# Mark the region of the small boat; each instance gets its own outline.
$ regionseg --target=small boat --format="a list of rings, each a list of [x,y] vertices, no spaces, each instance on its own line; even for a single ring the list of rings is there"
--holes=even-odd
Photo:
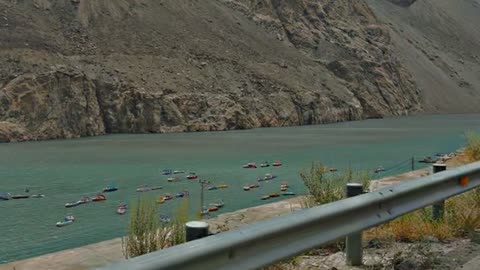
[[[181,180],[179,178],[171,177],[172,178],[168,178],[167,181],[170,182],[178,182]]]
[[[160,215],[160,221],[164,223],[169,223],[171,220],[170,216],[166,215]]]
[[[85,204],[91,202],[91,199],[87,197],[85,197],[81,199],[77,202],[80,202],[80,204]]]
[[[22,194],[18,195],[12,195],[11,198],[14,199],[25,199],[30,197],[30,195]]]
[[[224,184],[220,184],[222,185],[218,185],[217,188],[219,189],[223,189],[228,188],[228,185]]]
[[[337,172],[337,168],[333,167],[332,167],[328,169],[330,170],[328,171],[333,172]]]
[[[216,190],[219,188],[216,186],[210,186],[206,189],[209,190]]]
[[[118,190],[118,189],[115,185],[111,184],[107,186],[108,187],[103,188],[103,192],[113,192]]]
[[[185,197],[185,193],[184,192],[180,192],[176,194],[175,195],[176,198],[181,198]]]
[[[268,195],[271,197],[269,198],[273,198],[278,197],[281,195],[277,193],[272,193]]]
[[[102,201],[106,200],[106,196],[103,194],[99,194],[97,195],[91,199],[91,200],[95,202]]]
[[[157,200],[157,204],[162,204],[166,201],[165,200],[164,196],[160,196]]]
[[[244,165],[241,167],[251,169],[256,168],[257,168],[257,167],[256,163],[248,163]]]
[[[251,189],[250,185],[245,185],[247,186],[243,186],[243,190],[248,191]]]
[[[261,186],[258,184],[251,184],[248,186],[252,189],[254,188],[258,188]]]
[[[426,157],[418,161],[420,163],[435,163],[440,159],[436,158],[433,158],[429,156]]]
[[[277,176],[270,173],[268,173],[264,176],[263,180],[271,180],[277,177]]]
[[[190,180],[198,179],[198,177],[195,173],[191,173],[185,177]]]
[[[266,200],[270,198],[270,195],[265,195],[261,197],[261,200]]]
[[[80,205],[83,203],[80,201],[75,201],[77,202],[66,203],[65,206],[67,208],[75,207]]]
[[[174,172],[170,169],[166,169],[162,170],[162,175],[170,175]]]
[[[152,190],[153,189],[147,186],[142,186],[136,189],[137,192],[147,192]]]
[[[216,206],[212,206],[214,205],[210,206],[208,209],[208,212],[212,212],[217,211],[220,209]]]
[[[182,170],[176,170],[172,172],[174,173],[172,174],[181,174],[186,172]]]
[[[122,215],[124,215],[126,212],[128,207],[127,204],[123,203],[122,203],[118,206],[117,210],[117,214]]]
[[[285,196],[292,196],[297,195],[295,193],[290,191],[291,192],[283,192],[282,195]]]
[[[164,200],[172,200],[173,198],[173,196],[169,194],[167,194],[163,196]]]
[[[72,215],[69,215],[65,216],[63,221],[57,222],[56,225],[57,227],[61,227],[66,226],[72,224],[75,220],[74,216]]]
[[[0,200],[10,200],[11,198],[11,194],[9,193],[0,193]]]
[[[289,187],[287,183],[282,183],[280,187],[281,191],[286,191],[288,188]]]
[[[261,162],[260,167],[264,168],[265,167],[270,167],[270,164],[266,161],[262,163]]]
[[[210,214],[209,213],[208,208],[207,208],[204,206],[200,212],[201,217],[202,216]]]
[[[220,201],[209,204],[212,206],[214,206],[218,208],[222,208],[225,204],[222,199],[221,201],[220,199]]]
[[[46,196],[42,194],[33,194],[35,195],[31,195],[31,198],[43,198]]]
[[[272,163],[272,166],[277,167],[283,166],[281,165],[283,164],[279,161],[276,161]]]
[[[154,186],[156,187],[151,187],[151,190],[158,190],[164,188],[160,186]]]
[[[61,221],[56,223],[56,227],[63,227],[71,224],[74,222],[71,220],[63,220],[65,221]]]
[[[376,168],[374,171],[374,173],[377,173],[385,171],[385,169],[384,168],[380,166],[381,167]]]

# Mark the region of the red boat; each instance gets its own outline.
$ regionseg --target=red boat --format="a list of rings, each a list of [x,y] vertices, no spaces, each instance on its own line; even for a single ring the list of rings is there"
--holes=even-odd
[[[92,197],[92,201],[96,202],[98,201],[102,201],[106,200],[106,196],[103,194],[99,194],[93,198]]]
[[[256,163],[248,163],[242,166],[244,168],[257,168],[257,167]]]
[[[192,173],[186,176],[186,178],[190,180],[193,180],[198,179],[198,175],[194,174],[196,173]]]
[[[217,211],[220,209],[216,206],[211,206],[208,208],[208,212],[212,212]]]
[[[282,163],[280,161],[276,161],[272,163],[272,166],[277,167],[282,166]]]

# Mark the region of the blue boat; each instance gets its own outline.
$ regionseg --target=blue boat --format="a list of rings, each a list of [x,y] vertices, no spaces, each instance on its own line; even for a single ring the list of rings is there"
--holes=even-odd
[[[11,198],[11,194],[9,193],[0,193],[0,200],[10,200]]]
[[[173,170],[171,169],[165,169],[162,171],[162,175],[169,175],[173,174]]]

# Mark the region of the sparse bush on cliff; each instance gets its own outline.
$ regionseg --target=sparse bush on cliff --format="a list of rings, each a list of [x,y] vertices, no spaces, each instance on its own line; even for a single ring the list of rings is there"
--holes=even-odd
[[[480,133],[468,132],[466,134],[466,138],[467,142],[466,145],[465,152],[470,161],[479,161],[480,159]]]
[[[345,188],[346,184],[350,182],[355,182],[362,183],[365,190],[369,189],[371,176],[366,172],[356,172],[349,168],[344,173],[331,172],[321,163],[312,163],[310,170],[304,170],[299,174],[302,180],[309,192],[310,198],[306,199],[304,203],[304,207],[310,207],[316,205],[330,203],[344,198]]]

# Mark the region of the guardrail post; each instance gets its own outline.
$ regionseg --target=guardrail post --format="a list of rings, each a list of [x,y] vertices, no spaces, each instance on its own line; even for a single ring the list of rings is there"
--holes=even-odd
[[[362,245],[362,231],[353,233],[346,237],[346,253],[347,265],[356,266],[362,265],[362,258],[363,254]],[[346,198],[353,197],[359,195],[363,193],[363,185],[358,183],[348,183],[346,186]]]
[[[186,234],[186,240],[187,242],[199,239],[208,236],[208,230],[209,226],[207,222],[201,221],[190,221],[185,224]]]
[[[435,220],[443,219],[444,208],[445,206],[445,201],[443,200],[433,204],[432,211],[432,218]],[[446,170],[447,168],[446,164],[433,164],[433,173],[438,173]]]

